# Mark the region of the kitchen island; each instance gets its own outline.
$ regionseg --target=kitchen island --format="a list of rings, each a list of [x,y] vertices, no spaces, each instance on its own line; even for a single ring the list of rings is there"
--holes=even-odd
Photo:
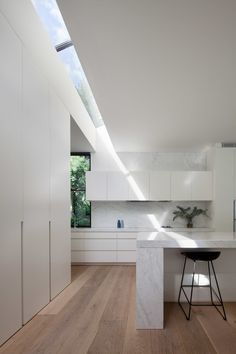
[[[144,232],[138,234],[137,243],[136,285],[136,325],[137,329],[162,329],[164,326],[164,250],[167,249],[227,249],[236,248],[236,237],[235,233],[225,232],[192,232]]]

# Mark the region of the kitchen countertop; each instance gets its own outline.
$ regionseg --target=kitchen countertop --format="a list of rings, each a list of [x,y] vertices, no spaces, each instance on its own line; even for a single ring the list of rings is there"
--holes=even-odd
[[[140,248],[198,248],[204,247],[232,248],[236,248],[236,233],[230,232],[213,232],[195,231],[187,232],[175,231],[177,232],[171,231],[166,232],[160,231],[162,232],[143,232],[138,234],[137,241],[137,247]]]
[[[173,232],[182,232],[187,231],[190,233],[197,232],[195,231],[202,232],[210,232],[214,231],[213,229],[209,228],[194,228],[190,229],[184,228],[162,228],[158,230],[154,228],[150,228],[144,227],[145,228],[137,227],[115,228],[101,228],[93,227],[91,228],[72,228],[71,230],[72,234],[74,232],[139,232],[137,233],[144,232],[154,232],[163,231],[163,232],[167,230]]]

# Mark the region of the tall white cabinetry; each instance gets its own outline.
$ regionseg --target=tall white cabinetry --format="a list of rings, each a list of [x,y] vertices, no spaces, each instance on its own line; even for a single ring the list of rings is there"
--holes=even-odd
[[[35,62],[0,12],[0,38],[2,50],[1,54],[0,77],[0,182],[0,324],[0,345],[4,342],[48,303],[52,297],[56,296],[70,281],[70,219],[69,166],[70,144],[70,116],[63,105],[50,89],[47,81]]]
[[[24,150],[23,154],[24,178],[24,209],[23,242],[23,322],[25,323],[30,319],[44,306],[49,302],[49,215],[50,159],[49,102],[48,86],[37,67],[34,65],[32,59],[24,49],[23,54],[23,142]]]
[[[59,292],[69,284],[70,280],[70,265],[71,261],[70,242],[70,164],[70,116],[68,112],[55,94],[51,91],[50,96],[50,113],[51,135],[51,159],[50,202],[50,260],[51,282],[51,298],[55,297]]]
[[[216,231],[233,231],[233,202],[234,198],[235,168],[234,161],[235,157],[236,149],[230,148],[219,148],[215,150],[214,159],[214,191],[213,214],[213,225]]]
[[[16,331],[20,328],[22,322],[21,305],[21,232],[22,210],[22,169],[21,158],[22,154],[21,147],[21,115],[20,111],[21,103],[21,43],[0,13],[0,31],[1,53],[0,80],[0,167],[0,243],[0,345]]]

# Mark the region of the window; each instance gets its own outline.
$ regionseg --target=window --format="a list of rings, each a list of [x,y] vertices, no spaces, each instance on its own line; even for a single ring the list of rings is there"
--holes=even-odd
[[[90,153],[72,153],[71,158],[71,227],[91,227],[91,203],[86,200],[86,191],[85,172],[90,170],[91,162]]]

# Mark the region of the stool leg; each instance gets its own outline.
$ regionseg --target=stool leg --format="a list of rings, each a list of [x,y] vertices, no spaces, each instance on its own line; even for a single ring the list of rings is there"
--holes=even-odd
[[[226,314],[222,298],[218,282],[215,271],[214,266],[212,261],[211,260],[211,264],[215,280],[219,296],[220,301],[223,311],[223,316],[222,316],[224,320],[227,320],[226,315]],[[216,307],[218,311],[219,311],[217,307]]]
[[[180,305],[180,300],[182,288],[183,282],[185,271],[186,264],[187,258],[188,257],[185,257],[183,269],[181,280],[180,290],[179,291],[178,302]]]
[[[194,261],[194,266],[192,279],[191,290],[190,296],[189,309],[188,315],[187,319],[190,320],[191,311],[192,305],[192,298],[193,294],[194,282],[195,275],[196,261]]]
[[[208,267],[209,281],[210,293],[211,301],[212,305],[214,305],[213,300],[212,287],[211,278],[210,263],[208,260]]]

